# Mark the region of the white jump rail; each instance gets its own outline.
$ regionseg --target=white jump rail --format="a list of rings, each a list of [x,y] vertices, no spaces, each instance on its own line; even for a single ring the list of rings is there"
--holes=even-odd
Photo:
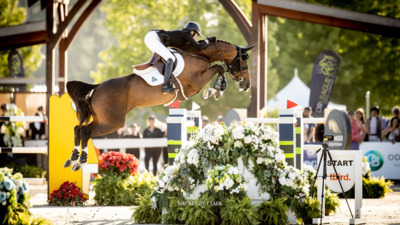
[[[45,116],[0,116],[0,121],[5,122],[45,122],[47,121],[47,117]]]
[[[250,118],[250,117],[245,119],[247,123],[248,122],[259,123],[278,124],[279,122],[279,118]],[[325,122],[325,118],[303,118],[303,123],[323,123]]]
[[[97,148],[101,149],[106,148],[104,149],[123,148],[140,148],[145,147],[143,148],[163,147],[167,147],[167,138],[140,138],[142,139],[134,138],[119,138],[117,139],[92,139],[93,143]]]

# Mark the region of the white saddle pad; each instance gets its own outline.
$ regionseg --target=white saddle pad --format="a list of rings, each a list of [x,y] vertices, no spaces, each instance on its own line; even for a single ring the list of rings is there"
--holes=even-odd
[[[154,66],[152,66],[144,70],[138,70],[134,68],[133,73],[143,78],[148,84],[152,86],[156,86],[164,83],[164,75],[159,72]],[[183,58],[179,53],[174,50],[171,49],[171,52],[176,56],[177,60],[177,65],[175,69],[172,74],[176,77],[178,77],[182,72],[184,68],[184,62]]]

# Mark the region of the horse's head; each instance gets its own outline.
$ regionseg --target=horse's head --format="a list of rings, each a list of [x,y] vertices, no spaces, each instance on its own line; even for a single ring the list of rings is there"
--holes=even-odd
[[[227,71],[231,77],[235,82],[239,83],[239,91],[245,91],[249,90],[250,84],[250,75],[248,67],[248,62],[249,56],[247,52],[255,46],[241,47],[222,41],[216,41],[215,43],[218,53],[219,60],[226,64],[227,68]]]

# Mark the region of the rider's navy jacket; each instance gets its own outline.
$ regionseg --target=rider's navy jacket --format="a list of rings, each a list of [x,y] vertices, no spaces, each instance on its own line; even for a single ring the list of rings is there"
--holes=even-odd
[[[190,31],[186,30],[174,30],[170,31],[160,30],[155,30],[163,43],[166,47],[175,47],[179,48],[185,45],[189,44],[193,46],[198,50],[202,50],[203,49],[207,46],[207,42],[197,42],[190,33]]]

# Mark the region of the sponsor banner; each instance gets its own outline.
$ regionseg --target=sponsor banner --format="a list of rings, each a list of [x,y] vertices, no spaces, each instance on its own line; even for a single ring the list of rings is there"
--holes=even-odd
[[[366,156],[370,165],[371,171],[371,176],[379,177],[383,176],[385,179],[389,179],[400,180],[400,143],[393,144],[389,142],[364,142],[360,146],[360,150],[363,152],[363,156]]]
[[[305,165],[309,165],[313,167],[315,169],[317,169],[318,166],[317,161],[317,154],[316,150],[303,150],[303,162]]]
[[[324,110],[328,104],[336,76],[341,60],[338,54],[330,50],[323,50],[317,57],[315,61],[312,73],[311,87],[309,103],[313,110],[313,117],[322,117]]]
[[[327,154],[327,166],[326,164],[327,173],[326,184],[329,189],[335,192],[340,193],[342,192],[339,181],[340,180],[344,192],[348,191],[354,186],[355,180],[355,161],[356,157],[361,157],[361,152],[359,151],[336,150],[330,151],[332,157],[332,161]],[[323,169],[321,167],[319,171],[319,176],[322,176]],[[322,151],[318,152],[318,160],[320,160],[321,155]],[[336,175],[334,167],[336,168],[337,173]]]

